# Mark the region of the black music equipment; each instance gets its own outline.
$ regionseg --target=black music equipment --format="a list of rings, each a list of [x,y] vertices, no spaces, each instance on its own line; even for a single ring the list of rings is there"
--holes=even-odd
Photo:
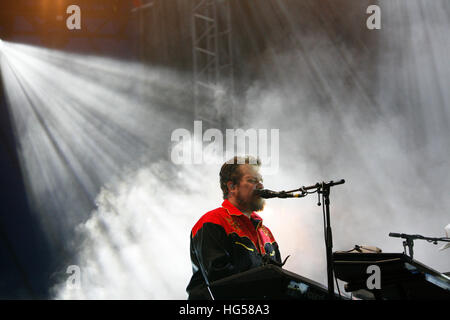
[[[271,264],[259,267],[231,276],[210,283],[210,288],[216,300],[279,300],[283,299],[316,300],[325,300],[329,299],[329,294],[327,288],[316,282]],[[193,299],[210,299],[210,295],[206,287],[202,287],[195,290],[191,295]],[[338,294],[335,299],[339,299]]]
[[[349,253],[335,252],[333,255],[335,275],[339,279],[346,282],[345,289],[346,292],[354,292],[356,297],[384,300],[441,299],[450,299],[450,277],[444,274],[434,270],[402,253]],[[372,273],[367,270],[370,265],[377,265],[380,269],[380,289],[368,289],[367,281]]]

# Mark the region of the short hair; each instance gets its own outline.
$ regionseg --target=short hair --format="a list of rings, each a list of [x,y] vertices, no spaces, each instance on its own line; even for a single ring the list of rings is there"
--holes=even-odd
[[[220,173],[220,186],[222,190],[223,194],[223,199],[228,199],[228,195],[229,191],[228,190],[227,184],[230,180],[234,184],[238,184],[242,177],[242,172],[241,174],[240,166],[245,164],[254,165],[260,167],[261,163],[260,159],[252,156],[246,155],[248,156],[236,156],[229,160],[224,163],[221,168]]]

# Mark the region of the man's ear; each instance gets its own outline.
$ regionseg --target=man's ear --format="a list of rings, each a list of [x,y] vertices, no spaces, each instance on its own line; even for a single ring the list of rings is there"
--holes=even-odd
[[[234,185],[232,181],[228,181],[227,184],[228,190],[231,191],[235,189],[236,187],[235,183]]]

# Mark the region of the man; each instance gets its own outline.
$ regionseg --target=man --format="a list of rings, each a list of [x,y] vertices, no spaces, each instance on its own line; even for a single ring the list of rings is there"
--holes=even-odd
[[[220,173],[220,183],[224,199],[222,206],[203,215],[193,228],[191,234],[190,252],[193,269],[193,275],[187,289],[190,299],[196,299],[209,298],[204,296],[198,296],[199,288],[205,288],[206,284],[262,265],[264,261],[274,261],[281,264],[281,259],[278,245],[269,229],[263,225],[261,217],[255,212],[264,210],[265,200],[255,194],[255,189],[263,189],[262,178],[259,172],[260,160],[246,155],[246,157],[235,157],[223,164]]]

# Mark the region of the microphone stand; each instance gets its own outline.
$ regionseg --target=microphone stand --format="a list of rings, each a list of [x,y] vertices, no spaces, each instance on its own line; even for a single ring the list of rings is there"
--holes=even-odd
[[[302,194],[302,196],[313,193],[317,192],[319,195],[319,199],[318,206],[322,205],[324,214],[324,230],[326,251],[327,269],[328,295],[330,299],[335,299],[334,290],[334,268],[332,252],[333,243],[332,238],[332,231],[330,217],[330,193],[331,187],[345,183],[344,179],[336,182],[333,181],[317,183],[314,185],[297,189],[296,190],[286,191],[286,193],[298,192],[299,190]],[[320,203],[320,194],[322,194],[323,204]],[[316,191],[308,192],[308,190],[315,190]]]
[[[427,240],[425,241],[431,242],[436,245],[439,241],[444,242],[450,242],[450,238],[437,238],[425,237],[421,235],[414,235],[394,233],[390,232],[388,236],[393,237],[401,238],[406,239],[403,241],[404,253],[406,256],[406,247],[408,247],[408,250],[410,258],[413,259],[414,251],[413,253],[414,240],[418,239],[421,240]]]
[[[334,267],[332,255],[332,249],[333,245],[331,224],[330,217],[330,197],[329,199],[330,191],[330,185],[325,185],[323,182],[322,185],[321,190],[317,191],[320,193],[321,191],[324,202],[325,208],[325,214],[324,223],[326,252],[327,264],[327,272],[328,288],[330,299],[334,299],[334,283],[333,279],[334,275]]]

